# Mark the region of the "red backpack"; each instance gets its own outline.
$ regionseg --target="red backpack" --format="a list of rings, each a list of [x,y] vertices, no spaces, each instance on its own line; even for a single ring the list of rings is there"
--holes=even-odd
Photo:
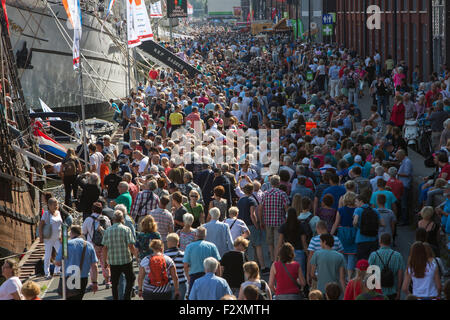
[[[169,283],[169,279],[167,273],[166,266],[167,268],[165,257],[162,255],[154,255],[150,258],[149,265],[150,271],[148,275],[149,280],[151,285],[157,287],[162,287],[168,284]]]

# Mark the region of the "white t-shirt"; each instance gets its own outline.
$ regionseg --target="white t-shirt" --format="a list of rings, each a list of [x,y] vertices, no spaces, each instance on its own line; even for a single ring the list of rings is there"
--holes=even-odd
[[[412,294],[418,297],[434,297],[438,296],[437,289],[434,280],[434,275],[438,266],[434,260],[430,263],[428,263],[425,272],[425,276],[422,278],[416,278],[413,273],[411,269],[407,269],[410,275],[411,273],[413,290]]]
[[[236,219],[228,218],[225,221],[225,223],[229,225],[233,241],[238,237],[241,236],[244,232],[249,231],[249,230],[245,222],[240,219]]]
[[[89,156],[90,165],[95,165],[96,167],[96,172],[100,177],[100,170],[101,164],[103,161],[103,156],[100,152],[96,152]]]
[[[12,300],[14,299],[13,295],[16,291],[23,299],[23,297],[21,293],[22,284],[19,278],[15,276],[14,276],[5,281],[0,287],[0,300]]]
[[[96,213],[93,213],[90,217],[86,218],[82,226],[82,234],[85,235],[87,241],[93,244],[92,239],[94,233],[94,229],[93,226],[94,220],[91,216],[98,218],[100,215]],[[111,226],[110,220],[109,219],[104,217],[105,223],[105,227],[108,228]],[[94,226],[96,230],[99,227],[100,221],[96,220]]]
[[[148,157],[144,157],[139,163],[139,173],[143,173],[148,163],[149,159]]]
[[[48,240],[52,240],[52,241],[60,239],[59,238],[61,233],[62,225],[63,221],[59,211],[58,210],[55,216],[49,213],[49,211],[45,211],[41,218],[47,225],[48,221],[52,227],[52,234],[50,238],[51,239],[45,239],[45,241]]]

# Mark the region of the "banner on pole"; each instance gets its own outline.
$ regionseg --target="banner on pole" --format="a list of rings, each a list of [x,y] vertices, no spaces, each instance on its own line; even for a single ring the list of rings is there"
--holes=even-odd
[[[63,4],[67,13],[68,19],[72,26],[74,30],[73,43],[73,66],[74,70],[78,69],[80,62],[80,43],[82,35],[82,20],[80,4],[79,0],[62,0]]]
[[[159,18],[163,17],[161,3],[161,1],[158,1],[158,2],[150,4],[150,17],[153,18]]]
[[[131,48],[138,46],[144,41],[153,40],[153,34],[148,14],[145,6],[145,2],[141,0],[127,0],[127,20],[128,42],[128,47]]]
[[[187,0],[167,0],[167,17],[170,18],[184,18],[188,16],[187,5]]]

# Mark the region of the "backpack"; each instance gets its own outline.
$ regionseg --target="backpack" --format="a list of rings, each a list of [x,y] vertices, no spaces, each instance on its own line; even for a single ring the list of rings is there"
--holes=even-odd
[[[376,254],[380,260],[383,265],[383,268],[381,272],[381,286],[385,288],[390,288],[394,286],[394,275],[392,271],[389,267],[389,263],[391,258],[394,253],[395,252],[392,252],[388,259],[387,263],[385,264],[379,255],[377,251]]]
[[[252,114],[252,116],[250,122],[250,127],[255,130],[258,130],[259,125],[259,121],[258,116],[257,114]]]
[[[302,227],[305,232],[306,236],[306,243],[309,243],[313,236],[313,232],[309,223],[315,215],[311,214],[310,215],[308,218],[299,220]]]
[[[92,226],[93,230],[92,241],[94,245],[99,246],[103,246],[102,243],[104,232],[106,228],[106,222],[104,218],[95,218],[92,216],[90,217],[94,220]],[[99,223],[98,227],[96,229],[95,226],[95,222],[98,221]]]
[[[260,283],[261,287],[262,288],[258,289],[258,296],[257,300],[269,300],[268,295],[267,297],[266,286],[267,285],[266,282],[264,280],[260,280]]]
[[[360,230],[360,234],[369,237],[375,237],[378,235],[379,223],[379,219],[377,214],[372,208],[368,207],[366,207],[363,211],[361,217]]]
[[[356,88],[356,83],[354,77],[353,79],[353,75],[349,75],[347,78],[346,85],[347,88],[351,89]]]
[[[158,287],[162,287],[168,284],[169,283],[169,279],[167,274],[165,257],[162,255],[153,255],[150,259],[149,261],[149,265],[150,271],[148,275],[149,281],[152,286]]]
[[[77,174],[77,170],[75,161],[71,159],[70,159],[63,164],[61,169],[64,174],[64,176],[74,176]]]

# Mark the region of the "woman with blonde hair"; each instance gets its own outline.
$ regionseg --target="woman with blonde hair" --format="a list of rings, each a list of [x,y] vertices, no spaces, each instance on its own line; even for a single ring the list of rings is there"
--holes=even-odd
[[[430,206],[425,206],[420,212],[420,216],[423,218],[417,223],[417,228],[422,228],[426,230],[426,242],[429,243],[438,258],[440,256],[439,243],[439,232],[440,226],[433,221],[434,213],[434,208]]]
[[[244,275],[246,280],[245,282],[241,284],[240,291],[239,290],[238,300],[244,300],[244,292],[243,292],[246,287],[250,285],[254,285],[260,289],[261,291],[265,292],[266,296],[268,300],[272,300],[272,294],[269,286],[266,281],[260,279],[260,271],[258,265],[255,261],[251,261],[244,263],[243,267],[244,271]]]
[[[14,259],[6,259],[3,264],[2,269],[2,276],[6,279],[0,287],[0,300],[23,300],[22,293],[21,295],[22,284],[18,276],[19,272],[18,261]]]
[[[150,249],[149,244],[152,240],[157,239],[161,239],[161,235],[157,231],[157,224],[154,219],[152,215],[146,215],[140,222],[140,231],[136,233],[136,247],[139,251],[139,259],[142,259],[147,256],[152,254],[152,250]]]
[[[173,282],[175,300],[179,299],[180,295],[178,278],[174,261],[168,256],[164,254],[164,245],[162,241],[158,239],[153,239],[149,246],[152,252],[151,254],[142,259],[139,270],[138,281],[138,295],[145,300],[170,300],[172,297],[172,284]]]
[[[344,257],[347,263],[346,269],[347,269],[349,279],[351,278],[355,267],[356,262],[356,258],[357,246],[355,242],[356,234],[357,230],[353,225],[353,215],[356,208],[356,199],[357,195],[353,192],[348,192],[341,198],[344,206],[340,206],[338,210],[336,215],[336,219],[333,225],[331,230],[331,234],[336,234],[342,244],[344,248]]]
[[[191,190],[189,193],[189,200],[188,202],[183,204],[187,211],[194,216],[194,221],[192,225],[192,227],[196,228],[205,223],[204,210],[204,208],[202,204],[198,203],[200,199],[200,194],[195,190]]]

